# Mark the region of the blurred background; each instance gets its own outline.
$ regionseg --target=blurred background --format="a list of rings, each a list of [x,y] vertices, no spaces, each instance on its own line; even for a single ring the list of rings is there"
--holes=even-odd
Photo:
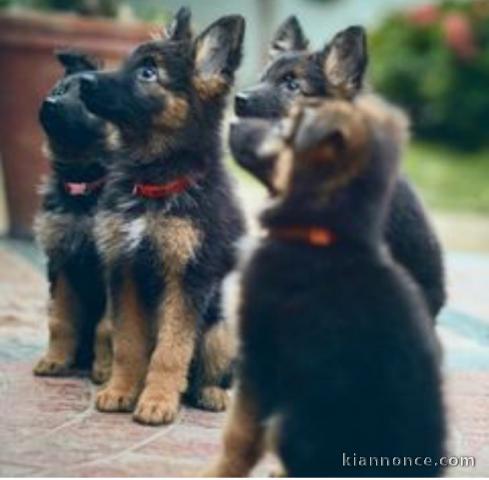
[[[434,220],[448,248],[489,251],[489,0],[427,2],[423,0],[223,0],[204,1],[186,0],[192,10],[196,30],[202,28],[219,16],[228,13],[242,13],[247,20],[244,63],[238,76],[238,88],[254,83],[266,60],[267,44],[276,28],[290,13],[298,16],[314,48],[320,48],[337,31],[351,24],[362,24],[368,28],[370,45],[370,81],[377,90],[406,108],[413,118],[414,141],[409,151],[404,167],[433,213]],[[166,24],[182,0],[0,0],[0,152],[2,164],[2,180],[0,191],[0,230],[16,237],[29,237],[33,213],[37,205],[36,185],[47,166],[40,153],[41,137],[37,122],[37,111],[40,101],[61,72],[50,54],[55,47],[74,46],[92,51],[114,64],[157,25]],[[237,174],[252,189],[257,187],[245,175]]]
[[[414,140],[403,165],[429,207],[444,243],[449,249],[486,251],[489,247],[489,0],[462,1],[390,0],[219,0],[208,1],[186,0],[192,10],[196,30],[202,28],[219,16],[228,13],[242,13],[247,20],[244,62],[238,76],[238,88],[254,83],[266,60],[267,44],[277,26],[291,13],[298,16],[314,48],[320,48],[335,32],[353,23],[368,27],[370,47],[370,81],[377,90],[409,111],[413,119]],[[37,110],[42,97],[61,73],[51,54],[54,47],[76,46],[105,57],[109,64],[115,64],[157,25],[165,24],[182,4],[182,0],[0,0],[0,152],[2,164],[2,180],[0,191],[0,231],[16,237],[29,237],[33,213],[37,205],[36,185],[47,166],[40,153],[41,137],[37,121]],[[233,166],[250,199],[260,197],[260,190],[252,181]]]
[[[189,413],[187,426],[165,436],[163,432],[154,434],[130,422],[122,423],[110,416],[98,416],[93,407],[94,390],[87,380],[76,379],[42,382],[31,375],[32,364],[46,345],[47,335],[45,307],[47,296],[43,257],[32,241],[32,220],[38,204],[37,186],[49,167],[41,152],[42,136],[37,120],[40,103],[62,72],[53,57],[54,48],[73,46],[103,57],[109,67],[117,64],[137,44],[148,39],[149,33],[170,21],[174,12],[182,5],[191,6],[196,32],[224,14],[241,13],[247,20],[244,61],[237,77],[237,89],[255,83],[266,61],[269,40],[282,21],[291,14],[297,15],[314,48],[320,48],[338,31],[352,24],[363,24],[368,30],[370,53],[369,81],[378,92],[405,108],[412,116],[413,136],[403,166],[427,206],[445,248],[449,301],[436,323],[445,352],[444,361],[450,419],[450,450],[456,454],[476,455],[477,469],[451,471],[454,476],[489,474],[489,302],[486,295],[489,278],[489,0],[459,1],[403,0],[0,0],[0,404],[3,412],[0,444],[10,446],[0,453],[0,475],[20,475],[103,476],[180,474],[185,471],[199,470],[217,447],[221,417],[215,414]],[[227,162],[235,177],[250,219],[266,199],[263,189],[235,165],[227,153]],[[111,457],[118,447],[124,453]]]

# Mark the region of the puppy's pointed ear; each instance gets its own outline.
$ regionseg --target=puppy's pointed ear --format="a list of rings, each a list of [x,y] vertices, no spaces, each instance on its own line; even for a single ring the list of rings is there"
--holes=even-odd
[[[197,37],[194,43],[194,59],[195,71],[194,84],[201,98],[208,99],[223,95],[228,91],[234,80],[234,73],[241,63],[243,38],[245,29],[245,19],[237,14],[220,18]]]
[[[169,40],[178,41],[190,41],[192,36],[191,21],[191,10],[187,7],[181,7],[177,12],[174,17],[172,22],[165,30],[165,38]]]
[[[90,55],[74,50],[59,50],[54,53],[56,57],[65,70],[65,75],[70,75],[76,73],[88,71],[93,71],[102,68],[103,64],[102,60]]]
[[[366,37],[365,30],[359,26],[352,26],[338,33],[333,39],[325,48],[322,54],[322,68],[327,82],[327,86],[338,96],[344,98],[351,98],[362,88],[366,69],[368,61]]]
[[[290,16],[283,22],[276,32],[270,44],[269,53],[270,60],[274,58],[281,53],[289,51],[299,51],[308,49],[309,42],[304,33],[299,21],[296,16]]]

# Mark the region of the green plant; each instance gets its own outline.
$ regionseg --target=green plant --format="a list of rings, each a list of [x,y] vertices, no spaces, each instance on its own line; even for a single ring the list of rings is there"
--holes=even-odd
[[[157,4],[137,0],[133,0],[128,2],[129,7],[131,8],[137,18],[143,21],[149,22],[158,25],[164,25],[168,24],[171,20],[171,16],[169,16],[167,9],[163,8],[161,4],[157,3]],[[186,4],[183,1],[182,4]]]
[[[421,138],[446,142],[462,148],[477,148],[489,144],[488,126],[489,120],[489,0],[469,1],[444,1],[438,4],[429,5],[389,17],[371,37],[372,66],[371,73],[374,86],[389,98],[405,107],[412,116],[415,133]]]
[[[403,167],[410,179],[421,193],[428,206],[437,210],[454,211],[466,211],[477,212],[485,215],[489,214],[489,185],[487,181],[487,174],[489,162],[489,149],[485,149],[475,152],[462,152],[446,146],[429,143],[413,142],[407,151]]]
[[[118,7],[118,2],[115,0],[32,0],[31,5],[32,7],[44,10],[71,11],[87,16],[100,16],[113,17],[117,15]]]

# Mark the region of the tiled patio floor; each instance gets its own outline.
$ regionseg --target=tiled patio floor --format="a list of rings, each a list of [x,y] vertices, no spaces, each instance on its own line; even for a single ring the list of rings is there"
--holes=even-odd
[[[43,350],[47,336],[45,316],[46,285],[38,265],[34,266],[25,256],[35,260],[31,245],[15,244],[15,251],[23,251],[22,257],[10,249],[0,247],[0,476],[179,476],[194,475],[201,470],[217,451],[224,415],[186,408],[182,410],[173,425],[164,427],[147,427],[134,423],[128,414],[101,414],[94,409],[96,387],[86,378],[39,378],[32,375],[33,363]],[[257,471],[266,474],[273,467],[274,463],[269,461]]]
[[[32,364],[43,348],[46,338],[44,309],[46,288],[40,269],[5,245],[0,250],[0,476],[172,476],[196,474],[216,452],[224,415],[189,409],[182,410],[176,423],[168,427],[144,427],[131,421],[130,415],[98,413],[94,408],[95,387],[85,378],[54,379],[36,378],[31,374]],[[489,475],[489,310],[485,292],[489,273],[488,257],[450,255],[448,262],[450,275],[451,305],[443,315],[439,329],[446,351],[446,388],[450,415],[451,449],[452,454],[476,456],[476,469],[451,469],[449,475]],[[269,463],[260,468],[255,474],[266,474],[271,470]]]

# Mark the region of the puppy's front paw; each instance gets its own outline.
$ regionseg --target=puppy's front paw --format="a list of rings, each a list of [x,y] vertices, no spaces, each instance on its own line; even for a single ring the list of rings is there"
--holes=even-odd
[[[177,398],[170,399],[162,396],[151,396],[143,394],[139,401],[133,416],[134,420],[140,423],[150,425],[155,425],[168,424],[174,421],[178,413],[179,407],[179,402]]]
[[[269,475],[270,478],[283,478],[288,477],[288,475],[284,468],[282,467],[271,471]]]
[[[211,478],[226,477],[239,477],[243,475],[233,469],[228,465],[226,461],[221,460],[214,463],[210,465],[204,470],[199,473],[199,477]]]
[[[47,355],[40,359],[36,365],[33,370],[34,374],[40,376],[59,376],[66,375],[69,371],[71,364],[72,363],[70,359],[62,359],[50,357]]]
[[[203,478],[216,478],[221,476],[219,471],[215,468],[213,467],[211,467],[206,470],[202,471],[198,474],[198,477]]]
[[[197,406],[205,410],[213,411],[217,412],[226,410],[229,404],[230,399],[227,391],[219,387],[205,387],[201,389],[197,398]]]
[[[109,386],[98,392],[96,399],[96,406],[99,411],[108,412],[129,412],[133,410],[136,400],[136,396],[134,392],[116,388]]]
[[[92,381],[96,384],[100,385],[106,383],[110,379],[111,371],[111,366],[94,364],[92,369],[91,376]]]

